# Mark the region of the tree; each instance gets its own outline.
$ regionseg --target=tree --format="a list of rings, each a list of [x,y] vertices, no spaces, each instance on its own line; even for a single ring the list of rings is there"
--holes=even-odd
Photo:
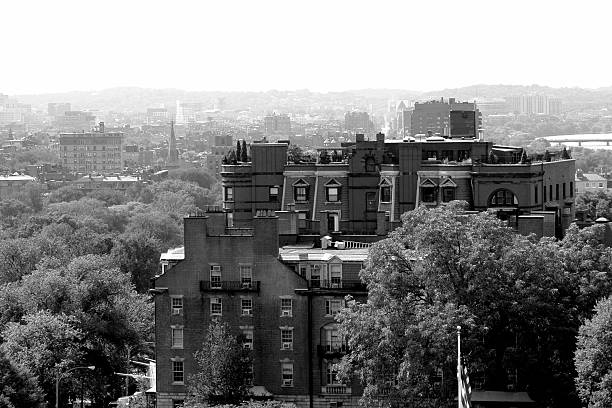
[[[612,406],[612,340],[610,335],[612,331],[612,296],[597,303],[594,316],[580,327],[577,343],[577,349],[575,354],[576,384],[581,400],[589,408],[606,408]]]
[[[85,196],[86,192],[72,185],[67,185],[59,188],[57,190],[51,191],[48,197],[48,203],[58,203],[78,200]]]
[[[192,403],[239,403],[248,395],[252,378],[252,360],[251,351],[243,347],[236,336],[231,335],[228,324],[213,320],[208,327],[207,334],[201,348],[194,355],[198,370],[196,374],[189,377],[188,382],[188,401]]]
[[[428,209],[421,207],[402,216],[402,225],[383,240],[371,246],[369,264],[359,276],[369,286],[367,303],[349,302],[349,308],[340,314],[341,333],[346,336],[350,352],[339,365],[344,377],[356,375],[365,387],[363,401],[367,404],[385,395],[391,405],[409,400],[415,406],[435,406],[454,398],[433,386],[437,370],[442,370],[445,378],[454,378],[454,327],[458,324],[464,327],[463,343],[472,377],[489,390],[504,390],[511,382],[520,390],[530,390],[533,398],[546,405],[577,404],[576,393],[572,385],[575,338],[585,306],[606,287],[600,282],[605,280],[610,267],[605,265],[608,254],[599,257],[597,247],[570,257],[579,245],[591,245],[590,235],[567,234],[574,240],[560,243],[548,237],[539,241],[519,235],[490,213],[466,214],[462,203],[454,202],[444,208]],[[517,378],[510,378],[508,372],[518,373]]]
[[[145,231],[130,231],[122,234],[118,236],[113,246],[111,253],[112,258],[122,272],[128,274],[137,291],[143,293],[149,289],[150,281],[159,270],[159,259],[162,249],[161,244],[159,240],[151,236]]]
[[[36,379],[28,370],[23,367],[17,366],[2,353],[0,351],[0,408],[8,408],[31,407],[36,408],[43,407],[43,403],[42,392],[38,386]]]

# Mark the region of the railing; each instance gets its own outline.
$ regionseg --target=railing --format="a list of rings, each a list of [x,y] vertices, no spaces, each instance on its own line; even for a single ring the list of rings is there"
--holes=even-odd
[[[342,342],[326,342],[328,343],[321,344],[317,346],[317,351],[319,356],[323,356],[333,354],[347,354],[349,351],[347,344]]]
[[[343,395],[349,394],[353,393],[351,387],[348,387],[344,385],[325,385],[327,386],[322,386],[321,391],[322,394],[332,394]]]
[[[308,282],[308,289],[339,289],[350,290],[363,291],[367,290],[365,284],[358,280],[339,280],[331,279],[333,280],[310,279]]]
[[[344,249],[358,249],[367,248],[371,247],[372,243],[367,243],[355,241],[341,241],[344,242]]]
[[[222,281],[218,282],[204,281],[200,281],[200,290],[203,292],[214,292],[218,291],[223,292],[223,291],[228,292],[260,292],[260,281],[245,282],[237,281]]]

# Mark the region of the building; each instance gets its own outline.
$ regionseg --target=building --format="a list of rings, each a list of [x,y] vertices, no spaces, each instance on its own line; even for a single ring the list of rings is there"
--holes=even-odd
[[[59,137],[59,155],[60,163],[71,172],[89,173],[94,172],[103,174],[108,173],[121,172],[124,167],[124,134],[121,132],[105,132],[104,123],[100,121],[99,128],[91,132],[73,133],[61,133]]]
[[[506,98],[506,99],[511,111],[517,114],[535,115],[538,114],[553,115],[561,113],[561,108],[562,104],[560,98],[551,97],[544,95],[520,95],[518,96],[513,96]]]
[[[0,201],[12,195],[21,191],[26,184],[37,181],[35,180],[37,179],[31,176],[15,173],[10,175],[0,176]]]
[[[575,164],[573,159],[562,159],[561,151],[545,156],[526,157],[522,148],[495,146],[491,143],[472,139],[446,139],[439,137],[430,137],[423,141],[387,141],[380,133],[374,141],[366,141],[363,135],[357,135],[356,142],[342,144],[341,148],[321,148],[318,162],[287,163],[287,143],[251,143],[251,162],[234,165],[224,165],[221,175],[224,192],[224,207],[228,214],[228,220],[238,226],[244,226],[256,215],[261,212],[294,209],[300,213],[302,233],[319,233],[319,220],[328,219],[328,232],[377,234],[383,235],[399,223],[401,214],[423,204],[433,206],[457,199],[467,201],[473,210],[496,208],[500,215],[508,219],[516,215],[527,215],[539,211],[553,212],[556,232],[559,236],[574,218],[574,182]]]
[[[405,101],[401,101],[398,105],[396,109],[396,116],[397,130],[398,136],[403,137],[410,136],[411,128],[412,111],[409,106]]]
[[[465,102],[459,102],[452,98],[445,102],[443,98],[439,101],[435,100],[421,103],[415,103],[411,121],[411,136],[432,134],[442,136],[446,138],[478,138],[482,122],[481,115],[475,103]]]
[[[66,112],[72,111],[71,110],[71,104],[69,103],[48,103],[48,116],[55,117],[60,116],[64,116]]]
[[[580,169],[576,173],[575,184],[576,190],[576,194],[581,194],[587,192],[597,193],[598,192],[604,192],[608,191],[608,180],[604,177],[598,174],[588,173],[583,173]]]
[[[183,402],[185,395],[185,382],[195,371],[193,355],[201,346],[211,320],[219,319],[229,324],[235,335],[242,334],[245,340],[243,346],[253,350],[252,387],[253,394],[294,402],[301,407],[310,406],[324,408],[334,405],[355,406],[362,391],[358,384],[341,383],[333,366],[348,349],[339,336],[334,316],[344,304],[344,296],[351,294],[358,299],[366,297],[366,289],[359,279],[358,274],[367,256],[367,243],[356,249],[314,248],[310,245],[283,245],[282,241],[297,238],[297,212],[282,212],[255,217],[250,228],[227,228],[224,212],[214,212],[184,218],[184,249],[174,249],[161,256],[162,272],[154,281],[156,335],[157,393],[157,408],[172,408]]]
[[[89,112],[79,111],[67,111],[62,115],[55,117],[55,126],[62,132],[77,132],[91,129],[95,123],[96,116]]]
[[[467,201],[472,210],[493,210],[521,233],[542,236],[560,235],[574,217],[574,160],[552,153],[544,157],[527,157],[522,148],[495,146],[490,142],[433,137],[423,141],[386,141],[381,133],[375,140],[367,141],[362,135],[338,148],[320,148],[317,162],[287,163],[287,143],[251,143],[251,162],[222,166],[223,208],[185,218],[184,247],[171,250],[161,256],[161,274],[154,279],[151,291],[155,296],[157,391],[157,407],[174,407],[185,399],[185,382],[195,370],[193,355],[201,346],[208,325],[214,318],[227,322],[235,333],[244,335],[244,346],[253,349],[253,393],[296,403],[301,408],[356,407],[362,391],[358,383],[341,383],[333,366],[348,350],[339,336],[334,316],[348,294],[363,300],[368,294],[358,275],[367,259],[368,247],[399,225],[401,214],[420,205],[437,206],[456,199]]]
[[[291,121],[289,115],[279,114],[273,113],[272,115],[268,115],[264,117],[264,131],[266,136],[277,135],[288,137],[291,133]]]
[[[374,127],[369,114],[365,112],[352,111],[345,114],[345,120],[344,129],[350,133],[354,134],[358,133],[363,134],[368,134],[372,133]]]
[[[149,125],[166,124],[170,118],[170,114],[166,108],[148,108],[146,115],[146,123]]]

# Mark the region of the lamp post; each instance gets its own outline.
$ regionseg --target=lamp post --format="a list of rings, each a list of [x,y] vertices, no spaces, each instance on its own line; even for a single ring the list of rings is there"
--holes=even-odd
[[[60,380],[66,375],[70,372],[79,369],[85,369],[94,370],[96,366],[78,366],[72,368],[68,370],[63,373],[61,373],[59,369],[57,370],[56,379],[56,384],[55,407],[59,408],[59,388]]]

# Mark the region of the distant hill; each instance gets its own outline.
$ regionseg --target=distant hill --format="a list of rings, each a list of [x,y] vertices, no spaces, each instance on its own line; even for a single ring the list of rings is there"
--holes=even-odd
[[[211,108],[221,100],[226,109],[252,109],[257,111],[266,112],[276,109],[289,112],[308,112],[312,106],[321,106],[338,111],[348,106],[357,106],[363,109],[371,105],[376,112],[386,111],[387,101],[404,99],[413,100],[423,100],[454,97],[460,100],[487,99],[496,99],[514,95],[531,94],[541,94],[563,98],[565,104],[593,105],[612,104],[612,86],[598,89],[568,88],[557,88],[535,85],[528,86],[516,85],[493,85],[480,84],[464,87],[425,92],[396,89],[364,89],[322,93],[307,90],[254,92],[188,91],[177,89],[153,89],[133,87],[112,88],[98,91],[80,91],[34,95],[17,95],[16,98],[21,102],[30,104],[36,109],[46,110],[48,102],[70,102],[74,110],[85,109],[124,112],[144,112],[148,108],[165,106],[173,110],[177,100],[185,102],[199,102]]]

